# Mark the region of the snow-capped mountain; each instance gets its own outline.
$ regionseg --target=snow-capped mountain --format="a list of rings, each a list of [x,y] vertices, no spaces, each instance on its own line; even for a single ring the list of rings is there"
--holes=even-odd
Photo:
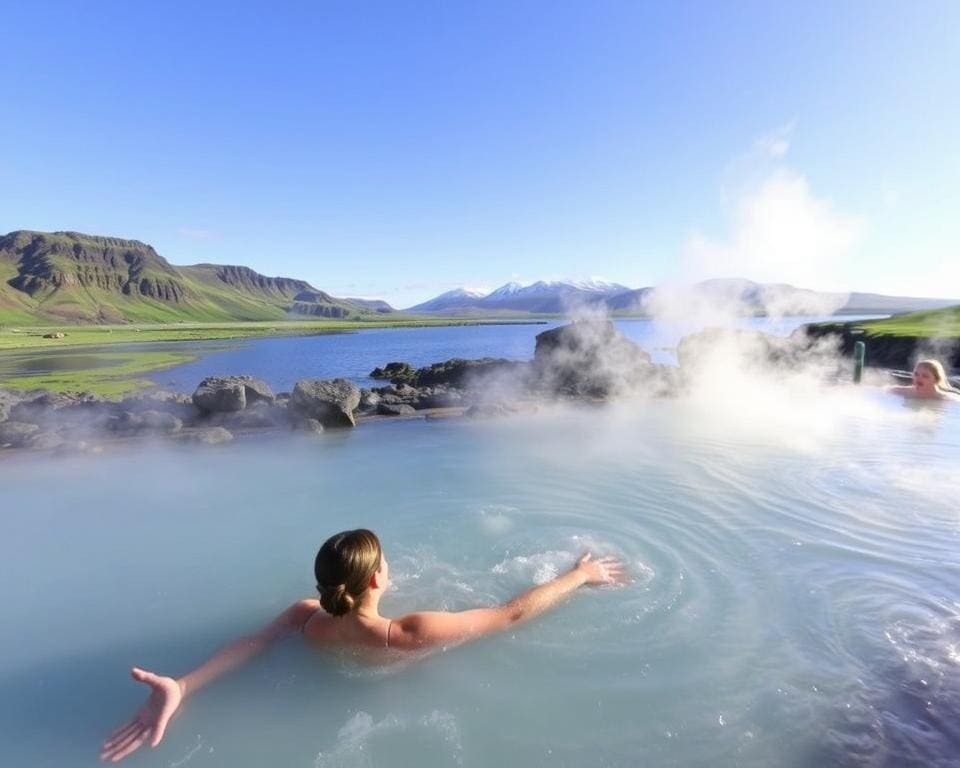
[[[405,311],[426,313],[437,312],[454,312],[475,307],[479,301],[486,296],[482,293],[461,288],[457,288],[439,295],[432,299],[410,308]]]
[[[516,282],[509,282],[486,295],[479,294],[462,289],[447,292],[429,301],[410,308],[410,312],[423,312],[472,311],[477,312],[506,310],[537,313],[559,313],[569,310],[578,304],[593,303],[606,297],[629,291],[628,287],[606,281],[592,279],[585,281],[538,281],[526,286]]]
[[[935,309],[956,304],[958,300],[889,296],[859,293],[841,294],[798,288],[790,285],[760,283],[738,278],[707,280],[686,285],[673,285],[659,289],[652,287],[634,289],[615,283],[593,279],[586,281],[539,281],[525,286],[512,281],[486,295],[463,289],[451,291],[405,311],[423,313],[489,315],[518,314],[564,314],[581,307],[598,307],[613,313],[643,316],[662,313],[664,302],[673,307],[719,307],[744,314],[768,312],[776,314],[868,314]]]

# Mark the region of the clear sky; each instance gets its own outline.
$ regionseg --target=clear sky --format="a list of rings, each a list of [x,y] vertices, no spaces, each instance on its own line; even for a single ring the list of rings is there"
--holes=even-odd
[[[810,288],[871,290],[901,294],[960,297],[960,1],[795,3],[487,2],[32,2],[5,4],[0,52],[0,229],[75,230],[147,241],[172,263],[243,263],[267,274],[300,277],[339,296],[381,297],[403,307],[459,285],[493,288],[505,281],[597,276],[638,287],[668,280],[721,276],[787,281]]]

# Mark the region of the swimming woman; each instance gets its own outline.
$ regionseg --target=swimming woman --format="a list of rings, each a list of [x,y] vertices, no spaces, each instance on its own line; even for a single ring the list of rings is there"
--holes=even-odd
[[[960,401],[960,394],[951,387],[942,364],[938,360],[932,359],[918,361],[913,370],[913,383],[909,386],[890,386],[887,391],[910,398],[932,400],[939,400]]]
[[[148,742],[153,748],[162,741],[168,723],[187,697],[219,677],[242,664],[284,636],[302,632],[307,641],[319,647],[349,647],[357,649],[413,651],[468,641],[506,628],[539,615],[584,585],[625,583],[626,577],[620,562],[611,557],[593,558],[589,553],[582,556],[570,571],[544,584],[532,588],[501,606],[454,612],[418,612],[392,619],[379,613],[379,603],[389,583],[389,566],[377,536],[366,528],[338,533],[325,542],[315,558],[315,573],[319,599],[305,599],[295,603],[260,630],[231,642],[194,670],[177,679],[133,667],[132,677],[151,688],[148,700],[131,720],[115,730],[103,744],[100,756],[103,761],[117,762]]]

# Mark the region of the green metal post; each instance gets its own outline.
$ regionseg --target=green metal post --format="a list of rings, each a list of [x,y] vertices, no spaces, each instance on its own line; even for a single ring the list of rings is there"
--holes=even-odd
[[[863,369],[865,362],[866,344],[862,341],[857,341],[854,345],[854,369],[853,380],[855,384],[859,384],[861,381]]]

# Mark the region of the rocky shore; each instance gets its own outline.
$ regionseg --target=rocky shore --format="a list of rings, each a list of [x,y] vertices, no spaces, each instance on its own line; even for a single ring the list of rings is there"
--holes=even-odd
[[[906,336],[887,334],[868,335],[850,323],[826,323],[806,326],[796,332],[812,339],[826,338],[832,340],[841,354],[852,355],[856,341],[864,341],[867,347],[866,361],[868,366],[910,370],[918,359],[931,357],[941,360],[948,369],[960,369],[960,343],[957,338]]]
[[[527,363],[500,359],[452,359],[417,369],[406,362],[390,362],[369,374],[384,385],[362,390],[347,379],[303,379],[289,392],[274,393],[264,381],[247,375],[207,377],[192,394],[155,390],[114,402],[90,393],[15,392],[0,390],[0,449],[27,449],[67,453],[95,451],[107,442],[135,438],[160,438],[173,442],[216,444],[232,440],[234,436],[282,430],[316,434],[332,429],[353,428],[358,422],[379,418],[462,414],[468,417],[490,417],[536,409],[542,403],[562,401],[601,402],[628,396],[653,398],[675,395],[702,372],[698,366],[714,351],[733,345],[764,365],[794,367],[835,354],[839,340],[796,336],[786,339],[754,331],[706,330],[683,339],[677,350],[678,366],[656,365],[646,351],[623,336],[608,321],[580,321],[538,334],[533,359]]]

